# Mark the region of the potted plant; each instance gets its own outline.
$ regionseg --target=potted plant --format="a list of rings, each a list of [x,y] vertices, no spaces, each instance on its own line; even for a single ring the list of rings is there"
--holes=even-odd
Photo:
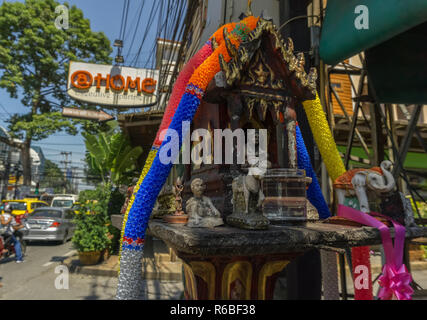
[[[108,234],[108,219],[107,208],[109,196],[108,195],[108,187],[100,186],[95,190],[91,190],[86,192],[82,192],[79,198],[80,207],[75,217],[76,230],[75,231],[72,240],[74,246],[78,251],[81,264],[86,265],[90,265],[97,264],[100,260],[102,252],[108,247],[110,246],[111,240]]]

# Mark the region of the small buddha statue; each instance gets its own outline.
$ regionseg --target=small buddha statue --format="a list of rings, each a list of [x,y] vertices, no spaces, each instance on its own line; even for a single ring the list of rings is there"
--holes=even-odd
[[[186,203],[186,211],[189,216],[187,227],[205,227],[212,228],[224,224],[220,212],[216,209],[211,200],[211,199],[203,195],[206,187],[202,179],[196,177],[191,183],[191,189],[193,196]]]
[[[185,214],[182,207],[182,198],[181,194],[184,188],[184,185],[182,181],[183,179],[180,177],[178,177],[175,184],[173,188],[173,193],[175,197],[175,210],[176,208],[174,215],[179,215],[177,216],[183,215]]]

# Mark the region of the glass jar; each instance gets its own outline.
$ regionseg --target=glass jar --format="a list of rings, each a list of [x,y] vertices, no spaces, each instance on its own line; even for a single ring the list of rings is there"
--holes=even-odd
[[[291,169],[282,168],[278,169],[269,169],[265,175],[262,182],[263,191],[265,198],[262,206],[263,214],[274,224],[292,224],[305,223],[307,220],[307,207],[306,188],[307,184],[305,170],[301,169]]]

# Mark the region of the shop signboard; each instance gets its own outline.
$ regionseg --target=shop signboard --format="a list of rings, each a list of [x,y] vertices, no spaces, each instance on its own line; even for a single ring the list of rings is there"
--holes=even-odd
[[[96,64],[70,61],[67,88],[68,94],[74,99],[92,104],[101,105],[119,108],[134,107],[147,107],[155,105],[157,101],[159,71],[152,69],[144,69],[119,66]]]

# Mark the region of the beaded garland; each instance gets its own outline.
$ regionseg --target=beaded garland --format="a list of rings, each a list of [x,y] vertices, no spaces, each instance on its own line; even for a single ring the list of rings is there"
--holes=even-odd
[[[182,140],[182,121],[191,121],[198,106],[205,89],[216,73],[220,71],[218,60],[219,53],[223,55],[226,61],[231,59],[226,48],[224,41],[219,42],[219,46],[214,53],[208,56],[205,60],[194,72],[191,77],[179,104],[175,112],[169,127],[174,129],[179,133],[180,143]],[[139,189],[134,192],[135,196],[130,207],[129,214],[137,203],[141,201],[141,210],[144,205],[148,205],[156,199],[158,193],[151,197],[149,196],[156,192],[152,192],[158,187],[161,175],[168,175],[172,164],[166,165],[161,164],[156,153],[153,162],[144,178],[142,180],[142,184],[146,184],[145,180],[149,178],[150,173],[155,172],[156,181],[147,184],[150,188],[142,188],[140,183]],[[232,32],[236,29],[240,34],[242,30],[253,30],[255,27],[258,19],[253,17],[248,17],[240,23],[235,26],[238,26],[230,33],[234,36],[231,40],[236,47],[240,44],[238,34]],[[126,223],[125,233],[128,237],[137,238],[139,234],[144,234],[140,231],[145,230],[147,221],[146,217],[141,221]],[[143,203],[138,196],[139,194],[148,200]],[[217,32],[214,36],[219,40],[221,35]],[[161,126],[159,130],[161,132],[167,124],[165,126]],[[168,142],[164,141],[159,149]],[[252,25],[251,29],[247,28],[250,23]],[[131,249],[139,250],[138,246]],[[136,228],[127,228],[132,225]],[[142,226],[136,222],[142,222]],[[242,27],[243,23],[246,27]]]
[[[320,218],[325,219],[331,216],[330,211],[321,191],[321,189],[316,175],[312,167],[311,161],[305,145],[301,131],[297,123],[296,130],[297,156],[298,168],[306,170],[306,176],[311,177],[312,181],[307,191],[307,197],[309,200],[317,210]]]
[[[158,148],[161,144],[160,137],[162,130],[168,127],[185,90],[185,84],[187,83],[193,72],[213,51],[209,40],[187,63],[179,74],[176,83],[174,87],[163,117],[152,148],[149,153],[139,179],[135,187],[124,216],[121,232],[121,242],[119,258],[119,265],[121,260],[121,254],[123,246],[124,233],[128,218],[129,212],[133,204],[136,194],[139,189],[144,178],[151,166]]]
[[[203,61],[207,59],[207,57],[211,55],[213,51],[211,41],[208,41],[188,62],[183,68],[178,76],[175,84],[161,123],[154,142],[153,147],[148,156],[139,179],[135,187],[124,216],[121,232],[121,239],[123,239],[129,212],[134,200],[136,193],[139,189],[141,184],[151,165],[156,154],[157,149],[161,145],[160,134],[164,129],[168,128],[173,116],[185,90],[185,85],[188,81],[196,68],[198,68]],[[216,31],[211,39],[214,39],[218,43],[222,41],[224,28],[226,28],[229,33],[235,28],[236,23],[230,23],[220,28]],[[122,247],[121,245],[120,249],[119,262],[120,260]]]
[[[326,167],[328,173],[333,181],[346,172],[344,165],[340,156],[335,142],[330,129],[318,95],[317,94],[315,100],[307,100],[302,103],[306,113],[312,133]]]
[[[119,281],[116,299],[136,299],[140,297],[138,292],[141,288],[141,262],[143,246],[143,241],[149,218],[156,199],[173,165],[172,163],[165,165],[160,162],[158,152],[169,140],[161,141],[160,134],[165,128],[175,129],[179,136],[179,144],[182,145],[182,135],[187,133],[182,132],[182,121],[191,121],[199,105],[208,84],[220,70],[219,55],[221,54],[226,62],[230,61],[230,56],[223,40],[223,29],[227,27],[227,31],[231,31],[229,39],[232,44],[238,48],[241,42],[245,37],[245,32],[251,32],[256,26],[259,19],[251,16],[236,24],[232,23],[222,27],[212,37],[218,45],[214,51],[210,40],[196,55],[201,60],[190,61],[184,69],[189,72],[180,73],[181,78],[178,78],[173,92],[175,100],[170,100],[155,141],[146,161],[143,171],[135,188],[124,217],[122,232],[121,252],[120,257],[121,272],[119,272]],[[187,83],[184,91],[182,85]],[[179,105],[175,102],[180,98]],[[205,55],[202,61],[203,52]],[[194,72],[190,74],[192,68]]]

